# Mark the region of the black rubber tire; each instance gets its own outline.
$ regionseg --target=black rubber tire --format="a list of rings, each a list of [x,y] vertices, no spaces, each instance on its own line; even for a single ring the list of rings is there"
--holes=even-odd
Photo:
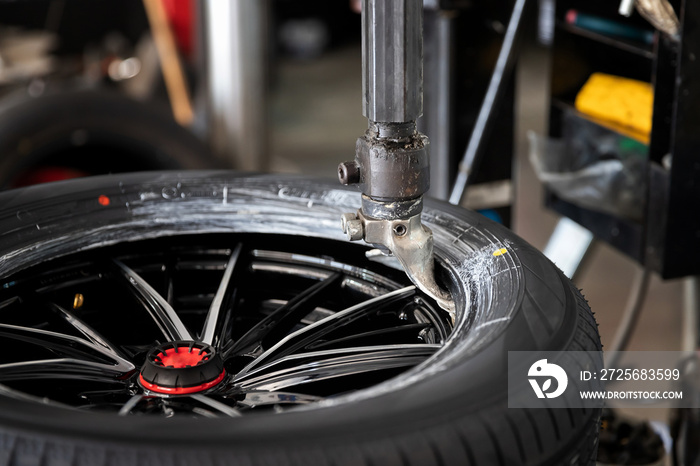
[[[600,351],[601,347],[595,320],[584,298],[549,260],[507,229],[475,213],[437,202],[427,202],[423,218],[435,234],[437,258],[459,306],[468,309],[458,321],[453,338],[416,381],[393,388],[390,381],[371,396],[320,408],[279,414],[260,414],[231,419],[167,419],[78,412],[0,397],[0,464],[15,465],[174,465],[178,464],[305,465],[593,465],[596,456],[600,409],[507,409],[507,351]],[[344,240],[338,225],[339,214],[359,207],[359,193],[319,181],[276,176],[246,176],[225,172],[172,172],[106,176],[31,187],[0,194],[0,278],[45,259],[112,243],[194,232],[248,231],[273,232]],[[109,207],[97,203],[98,196],[109,196]],[[504,247],[507,254],[491,254]]]
[[[74,169],[94,175],[130,171],[215,168],[219,166],[204,143],[189,131],[176,123],[170,114],[107,89],[78,89],[53,91],[37,98],[30,98],[24,92],[4,97],[0,112],[0,188],[11,187],[17,177],[31,170],[48,166]]]

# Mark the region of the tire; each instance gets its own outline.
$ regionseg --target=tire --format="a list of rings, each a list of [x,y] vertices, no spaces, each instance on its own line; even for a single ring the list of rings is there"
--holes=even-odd
[[[170,115],[128,98],[114,91],[89,89],[65,89],[30,99],[22,92],[5,97],[0,108],[0,151],[3,155],[0,161],[0,189],[21,185],[36,170],[56,168],[92,175],[139,170],[201,169],[216,167],[215,160],[205,145],[189,131],[176,123]]]
[[[280,465],[593,465],[596,456],[600,409],[507,409],[507,351],[601,351],[596,323],[584,298],[550,261],[507,229],[477,214],[436,201],[427,201],[423,217],[434,233],[438,269],[457,302],[459,316],[448,343],[429,360],[392,379],[311,409],[296,409],[280,414],[264,413],[236,418],[197,419],[124,416],[67,409],[4,395],[0,397],[0,464],[16,465],[201,464]],[[103,176],[30,187],[0,194],[0,276],[2,283],[38,264],[80,251],[87,255],[113,244],[128,247],[143,240],[158,241],[189,234],[279,234],[310,238],[317,246],[347,243],[338,226],[339,214],[359,207],[359,194],[330,182],[268,175],[248,176],[225,172],[167,172]],[[333,256],[333,246],[321,254]],[[503,247],[508,253],[492,255]]]

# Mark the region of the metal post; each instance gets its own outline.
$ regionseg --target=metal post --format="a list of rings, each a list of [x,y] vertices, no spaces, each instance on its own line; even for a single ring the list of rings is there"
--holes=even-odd
[[[699,320],[698,315],[700,312],[700,277],[696,276],[693,276],[683,279],[683,297],[682,332],[681,351],[693,352],[697,350],[700,345],[699,335]]]
[[[422,112],[422,42],[423,0],[362,0],[363,84],[363,113],[369,120],[369,129],[356,143],[355,161],[340,163],[338,174],[342,184],[358,184],[362,191],[362,208],[356,213],[345,213],[341,218],[342,227],[350,240],[363,240],[396,257],[414,284],[431,297],[455,319],[454,302],[448,292],[441,289],[435,281],[432,231],[421,224],[423,196],[429,187],[430,179],[428,152],[428,138],[416,131],[416,121]]]
[[[478,163],[485,146],[484,142],[488,139],[496,111],[505,88],[505,79],[512,71],[515,61],[519,32],[521,28],[523,13],[528,0],[515,0],[513,10],[491,79],[473,130],[462,160],[460,164],[457,178],[450,196],[449,202],[456,205],[460,203],[467,187],[472,179],[473,172]]]
[[[201,4],[204,27],[204,38],[209,139],[212,150],[232,167],[243,170],[265,170],[268,164],[267,147],[266,58],[268,10],[268,0],[203,0]]]
[[[363,0],[362,11],[363,45],[363,115],[374,122],[415,122],[422,112],[422,0]]]
[[[438,199],[447,200],[453,177],[451,160],[452,152],[452,118],[453,26],[453,19],[450,12],[426,10],[424,18],[424,116],[418,120],[418,127],[421,132],[430,136],[431,145],[430,164],[430,196]]]

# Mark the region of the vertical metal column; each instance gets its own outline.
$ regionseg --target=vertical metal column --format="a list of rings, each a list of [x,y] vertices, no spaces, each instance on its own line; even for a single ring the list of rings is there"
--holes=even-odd
[[[700,277],[696,276],[691,276],[683,279],[683,303],[681,351],[693,352],[697,350],[700,345],[699,331],[700,327],[699,321],[700,307]]]
[[[423,77],[422,60],[422,0],[363,0],[362,8],[363,48],[363,115],[374,122],[415,122],[422,113],[422,81]]]
[[[204,38],[209,139],[212,150],[231,166],[243,170],[265,170],[268,164],[267,150],[266,48],[268,28],[268,0],[201,0],[204,29]]]
[[[355,161],[341,163],[338,168],[340,183],[358,185],[362,191],[362,208],[356,213],[344,213],[341,218],[342,228],[350,240],[364,240],[386,254],[393,254],[402,265],[410,279],[454,318],[454,302],[449,293],[439,287],[435,280],[432,231],[421,223],[423,196],[429,187],[430,177],[428,153],[428,138],[417,131],[416,121],[422,112],[422,48],[423,0],[362,0],[363,86],[363,113],[369,120],[368,130],[356,143]]]
[[[513,9],[493,73],[473,129],[466,149],[459,167],[459,171],[449,199],[452,204],[459,205],[472,177],[474,169],[478,164],[485,147],[484,143],[489,137],[495,114],[505,89],[504,78],[512,72],[515,60],[519,34],[521,29],[522,19],[527,0],[516,0]]]
[[[421,132],[430,136],[431,145],[430,164],[430,196],[438,199],[447,200],[453,177],[452,162],[452,113],[453,33],[453,18],[449,12],[430,10],[426,9],[424,19],[424,84],[423,117],[418,120],[418,128]]]

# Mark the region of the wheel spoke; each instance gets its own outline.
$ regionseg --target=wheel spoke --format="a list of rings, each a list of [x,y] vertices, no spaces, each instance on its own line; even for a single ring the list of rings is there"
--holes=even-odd
[[[234,380],[235,385],[245,389],[276,391],[307,383],[316,382],[333,378],[369,372],[393,369],[420,364],[442,347],[441,345],[413,344],[415,345],[388,345],[372,347],[365,347],[323,351],[286,356]]]
[[[324,399],[323,397],[292,392],[272,391],[263,391],[249,390],[245,392],[245,399],[237,401],[237,404],[247,408],[254,408],[264,406],[287,404],[292,405],[301,405],[320,401]]]
[[[256,367],[260,367],[263,362],[268,362],[275,358],[280,358],[293,353],[318,340],[329,333],[369,314],[377,312],[398,301],[405,299],[415,293],[415,286],[410,286],[367,300],[323,319],[288,335],[282,339],[276,344],[261,354],[252,362],[240,371],[237,377],[242,376]]]
[[[96,404],[112,403],[116,399],[122,399],[129,396],[129,394],[125,386],[115,388],[83,391],[78,393],[79,398],[87,400],[91,404],[95,405]]]
[[[171,305],[154,289],[140,276],[126,265],[117,260],[114,260],[124,278],[126,278],[131,288],[142,303],[164,335],[167,338],[171,341],[180,340],[192,340],[191,335]]]
[[[95,347],[98,346],[105,349],[107,351],[115,358],[119,360],[124,364],[130,364],[124,357],[119,350],[106,339],[100,335],[97,331],[79,318],[57,304],[48,302],[44,303],[63,319],[88,339]]]
[[[303,317],[307,315],[323,301],[339,281],[341,274],[336,273],[312,286],[290,300],[258,323],[234,344],[227,354],[244,354],[252,352],[261,345],[264,349],[270,341],[277,341],[294,328]]]
[[[46,397],[41,397],[21,392],[11,388],[6,385],[0,384],[0,395],[14,399],[24,401],[30,401],[36,403],[55,406],[63,408],[68,409],[73,406],[66,404],[50,399]]]
[[[166,280],[166,295],[165,300],[172,306],[174,303],[174,286],[172,272],[172,266],[165,266]]]
[[[216,400],[210,397],[200,394],[193,394],[191,398],[214,409],[227,416],[232,417],[240,417],[241,413],[237,409],[230,406],[226,404]]]
[[[20,301],[20,299],[18,296],[14,296],[2,302],[0,302],[0,310],[4,309],[6,307],[16,303]]]
[[[321,269],[324,271],[339,272],[349,277],[360,277],[365,284],[360,287],[365,288],[369,283],[373,287],[377,287],[386,290],[398,288],[399,284],[383,276],[369,270],[333,260],[327,259],[295,253],[277,251],[263,250],[255,249],[251,253],[254,257],[260,259],[274,263],[289,265],[300,265],[304,267],[311,267],[315,269]]]
[[[429,323],[415,323],[413,324],[406,324],[393,327],[360,333],[328,341],[321,341],[308,346],[309,349],[317,350],[353,346],[357,346],[371,344],[365,342],[376,342],[382,344],[388,344],[392,343],[391,339],[403,340],[407,338],[413,337],[417,343],[420,332],[431,327]]]
[[[214,339],[217,334],[217,330],[224,326],[221,320],[225,297],[233,295],[231,279],[242,249],[242,245],[240,243],[233,251],[225,270],[223,277],[207,314],[202,332],[202,341],[208,344],[218,347],[221,339],[219,338],[215,346]]]
[[[43,347],[58,353],[76,358],[101,361],[105,359],[114,361],[114,365],[102,364],[106,367],[112,367],[116,372],[126,373],[135,369],[134,365],[129,361],[114,353],[111,349],[107,349],[100,345],[72,335],[25,327],[6,324],[0,324],[0,336],[17,340]]]
[[[146,397],[142,394],[137,394],[130,398],[123,406],[118,413],[119,416],[126,416]]]
[[[89,380],[101,382],[115,382],[117,378],[122,377],[126,374],[122,372],[116,366],[107,364],[69,358],[49,359],[0,364],[0,381],[4,382],[16,380],[51,379],[68,379]]]

